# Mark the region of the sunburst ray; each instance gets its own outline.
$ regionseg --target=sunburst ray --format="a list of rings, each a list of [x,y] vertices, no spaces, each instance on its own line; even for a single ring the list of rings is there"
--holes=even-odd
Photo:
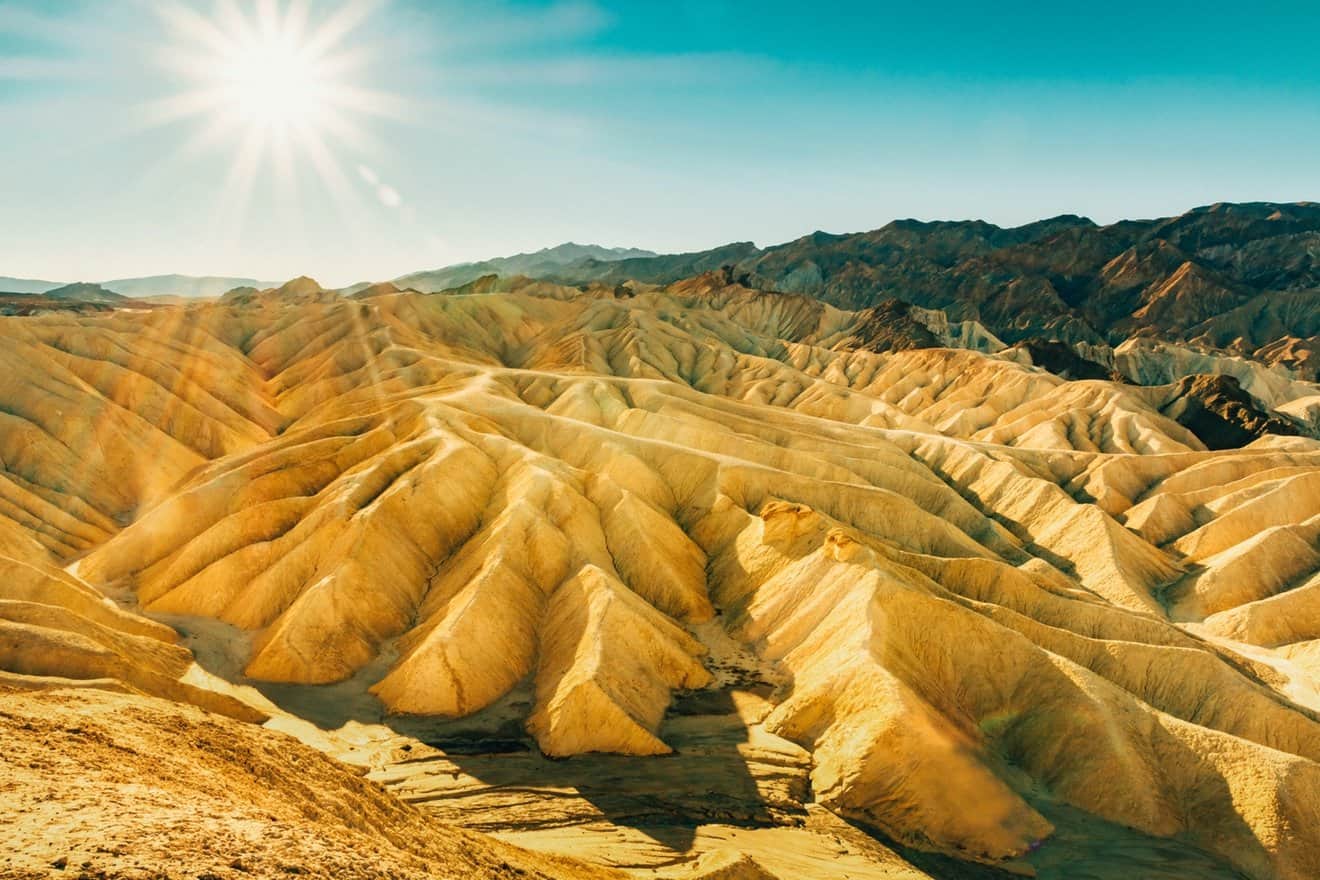
[[[362,124],[366,118],[407,119],[410,103],[398,96],[353,80],[368,69],[380,54],[356,36],[381,4],[380,0],[346,0],[318,19],[307,0],[261,0],[249,7],[230,0],[218,0],[209,16],[179,0],[162,0],[153,8],[176,42],[153,53],[159,65],[188,82],[182,91],[141,105],[142,124],[149,127],[199,120],[201,128],[180,148],[186,156],[227,141],[235,144],[220,210],[222,227],[228,234],[238,230],[258,178],[269,172],[279,209],[290,212],[298,194],[297,176],[306,169],[327,190],[340,213],[351,216],[353,196],[340,152],[362,155],[378,152],[383,145]]]

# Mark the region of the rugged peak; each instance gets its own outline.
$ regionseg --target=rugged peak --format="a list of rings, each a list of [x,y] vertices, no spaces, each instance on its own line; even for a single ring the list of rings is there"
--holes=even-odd
[[[70,284],[47,291],[44,296],[50,299],[107,304],[114,304],[127,302],[128,298],[94,283],[79,282]]]
[[[492,273],[481,276],[457,287],[445,291],[446,293],[463,295],[492,293],[502,289],[507,289],[511,282],[519,279],[503,279],[499,274]]]
[[[391,282],[378,282],[376,283],[367,285],[351,294],[350,298],[355,299],[366,299],[381,296],[393,295],[402,292],[398,286]]]
[[[277,288],[260,290],[247,286],[235,288],[226,293],[220,298],[220,302],[231,305],[252,303],[260,301],[291,303],[331,301],[338,299],[340,294],[323,289],[319,283],[307,276],[300,276],[286,282]]]
[[[292,296],[297,297],[319,293],[322,289],[321,285],[313,279],[307,276],[299,276],[286,282],[274,291],[276,295],[286,297]]]
[[[1211,449],[1227,449],[1238,448],[1268,434],[1295,435],[1300,432],[1292,423],[1270,412],[1242,388],[1237,378],[1229,375],[1200,374],[1185,377],[1172,386],[1172,398],[1162,411],[1191,430]]]
[[[914,307],[909,303],[891,298],[859,313],[856,347],[862,350],[880,352],[937,347],[941,345],[939,338],[921,321],[913,313]]]
[[[677,282],[669,287],[671,291],[681,294],[702,294],[723,290],[732,286],[752,290],[754,286],[748,273],[739,271],[732,265],[725,265]]]
[[[1031,364],[1068,380],[1106,380],[1124,383],[1129,381],[1115,370],[1100,363],[1082,356],[1072,345],[1056,340],[1032,338],[1017,343],[1012,348],[1025,354]]]

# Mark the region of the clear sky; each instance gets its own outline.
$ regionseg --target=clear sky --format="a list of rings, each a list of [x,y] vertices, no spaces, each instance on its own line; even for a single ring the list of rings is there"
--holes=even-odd
[[[747,239],[765,246],[819,229],[839,232],[875,228],[897,217],[980,218],[1007,225],[1070,211],[1102,220],[1171,214],[1216,200],[1320,200],[1320,4],[1313,2],[913,2],[674,0],[663,2],[456,0],[0,0],[0,274],[67,281],[167,273],[246,275],[273,281],[304,273],[335,285],[573,241],[676,251]]]

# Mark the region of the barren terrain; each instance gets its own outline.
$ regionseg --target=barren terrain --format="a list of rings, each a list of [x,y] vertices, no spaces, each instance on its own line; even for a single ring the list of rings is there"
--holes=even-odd
[[[876,315],[756,289],[718,271],[668,285],[568,287],[525,279],[431,295],[382,287],[348,299],[305,279],[184,307],[0,319],[0,683],[36,692],[4,695],[3,819],[22,836],[9,864],[27,870],[61,859],[114,875],[186,851],[181,870],[229,875],[264,822],[252,870],[411,877],[423,863],[444,876],[501,876],[501,862],[544,876],[594,876],[592,868],[549,862],[449,829],[437,820],[644,876],[727,878],[1038,876],[1311,878],[1320,864],[1320,441],[1266,432],[1240,448],[1210,450],[1185,414],[1189,389],[1059,377],[1013,351],[991,354],[978,327],[944,328],[943,348],[876,347]],[[363,769],[414,807],[405,807],[284,732]]]

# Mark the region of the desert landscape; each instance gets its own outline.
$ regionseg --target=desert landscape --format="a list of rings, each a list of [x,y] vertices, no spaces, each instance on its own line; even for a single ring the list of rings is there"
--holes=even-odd
[[[1227,295],[1206,306],[1204,252],[1137,272],[1137,255],[1200,239],[1223,266],[1250,267],[1246,254],[1320,236],[1320,207],[1224,205],[1145,225],[1136,244],[1069,250],[1084,233],[1109,241],[1112,232],[1069,221],[1007,231],[970,224],[893,224],[850,243],[799,241],[757,257],[761,263],[832,265],[832,279],[934,261],[948,277],[1036,256],[1046,265],[980,283],[944,310],[879,295],[845,309],[827,291],[789,292],[733,263],[673,281],[626,279],[665,258],[576,259],[539,278],[491,273],[434,293],[390,283],[328,291],[309,278],[174,305],[83,286],[106,310],[55,308],[1,319],[0,646],[8,877],[81,869],[87,876],[493,876],[722,878],[1080,876],[1311,878],[1320,862],[1320,390],[1314,381],[1317,303],[1308,264],[1256,293],[1251,267],[1214,270]],[[1021,293],[1050,283],[1048,257],[1068,262],[1082,301]],[[1094,303],[1121,299],[1130,313],[1114,319]]]
[[[1015,4],[671,0],[0,0],[0,839],[0,880],[1313,880],[1320,878],[1320,63],[1320,10],[1304,4]]]

